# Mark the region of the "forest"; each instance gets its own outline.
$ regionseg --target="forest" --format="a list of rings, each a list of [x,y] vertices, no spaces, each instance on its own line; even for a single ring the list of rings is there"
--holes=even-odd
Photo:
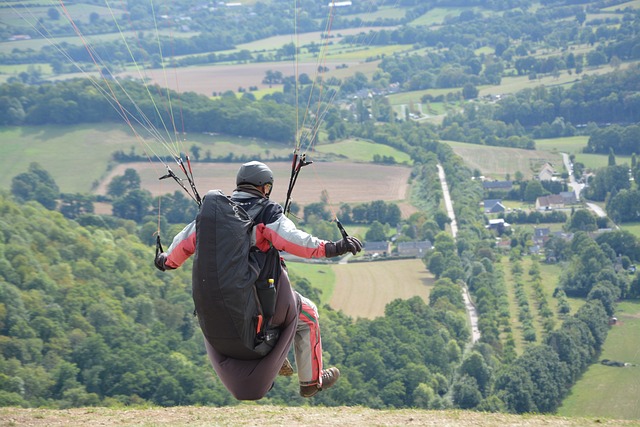
[[[455,407],[514,412],[553,412],[581,373],[592,363],[607,335],[609,318],[618,299],[638,294],[639,285],[613,269],[616,250],[624,249],[617,241],[627,237],[599,242],[584,234],[575,236],[572,242],[557,242],[555,250],[562,259],[585,259],[584,264],[570,264],[562,278],[563,292],[585,296],[586,304],[556,329],[550,329],[541,344],[529,346],[520,357],[515,353],[510,332],[504,328],[505,296],[502,282],[495,274],[494,238],[486,231],[481,213],[476,208],[482,193],[480,188],[469,185],[471,174],[449,148],[433,140],[425,129],[406,124],[396,129],[400,141],[417,141],[404,147],[414,154],[416,182],[424,195],[424,212],[436,212],[440,191],[426,184],[434,182],[436,161],[446,168],[461,231],[456,241],[445,231],[435,234],[434,248],[425,261],[438,277],[428,305],[418,298],[390,303],[385,316],[374,320],[352,320],[326,306],[321,309],[327,362],[340,365],[347,380],[340,382],[335,391],[319,397],[314,404],[335,405],[364,405],[376,408],[402,407],[437,408]],[[35,201],[17,202],[14,195],[2,195],[2,257],[0,302],[2,395],[4,405],[45,406],[128,405],[148,402],[165,406],[191,404],[221,405],[234,403],[206,364],[201,335],[194,321],[188,285],[188,268],[167,276],[153,273],[152,246],[139,240],[135,221],[84,213],[73,221]],[[462,352],[469,336],[460,291],[460,280],[464,280],[474,296],[481,315],[482,340],[469,352]],[[289,379],[282,378],[263,403],[303,404]],[[525,241],[516,240],[511,255],[514,261],[524,256]],[[294,285],[312,298],[315,292],[308,282],[295,278]],[[391,129],[381,129],[372,139],[384,140]],[[35,167],[32,172],[51,184],[46,172]],[[639,252],[628,250],[624,255],[635,262]]]

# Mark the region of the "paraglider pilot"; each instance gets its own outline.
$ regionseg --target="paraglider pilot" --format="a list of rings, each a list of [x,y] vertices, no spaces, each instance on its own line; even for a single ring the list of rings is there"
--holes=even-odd
[[[205,337],[205,344],[209,359],[218,376],[229,391],[239,400],[256,400],[262,398],[271,388],[277,375],[291,375],[293,371],[287,359],[288,352],[293,342],[301,396],[310,397],[334,385],[340,376],[339,370],[334,366],[323,370],[321,341],[317,307],[313,302],[292,289],[286,270],[277,254],[278,273],[275,285],[275,308],[269,324],[276,332],[277,340],[269,352],[255,356],[231,355],[219,346],[214,339],[209,339],[203,323],[207,310],[199,309],[196,302],[196,309]],[[261,253],[284,251],[297,256],[307,258],[335,257],[349,253],[355,254],[361,251],[362,245],[358,239],[348,236],[336,242],[322,240],[296,228],[295,224],[285,215],[281,205],[269,199],[273,185],[273,173],[267,165],[256,160],[242,165],[237,173],[236,188],[229,199],[246,212],[260,212],[253,218],[251,238],[252,250]],[[220,232],[213,238],[200,235],[206,231],[203,216],[209,194],[204,199],[198,219],[186,226],[174,239],[167,251],[159,254],[155,260],[156,267],[163,271],[178,268],[191,256],[195,254],[193,277],[194,302],[196,298],[196,287],[203,276],[198,270],[215,262],[214,257],[223,255],[208,252],[224,252],[208,249],[204,242],[205,238],[214,241],[224,239]],[[218,318],[212,328],[223,328],[228,324],[227,319]]]

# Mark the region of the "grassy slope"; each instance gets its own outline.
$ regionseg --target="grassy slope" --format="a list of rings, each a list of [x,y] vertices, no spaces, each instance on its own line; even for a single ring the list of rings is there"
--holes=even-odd
[[[90,192],[93,182],[104,178],[109,170],[112,153],[119,150],[129,153],[133,148],[137,154],[142,155],[146,152],[157,166],[159,175],[164,174],[164,168],[160,162],[155,159],[155,154],[163,156],[171,154],[169,149],[156,141],[145,141],[135,137],[127,126],[100,123],[74,126],[0,127],[0,139],[3,149],[3,154],[0,158],[0,166],[4,172],[0,177],[0,188],[9,188],[13,177],[18,174],[26,171],[30,162],[37,162],[53,176],[63,192]],[[290,154],[292,147],[229,136],[190,135],[188,140],[178,148],[185,153],[194,145],[201,147],[201,157],[205,156],[208,149],[214,157],[232,152],[238,155],[264,153],[269,150],[270,155],[286,156]],[[138,132],[144,136],[143,131]]]
[[[322,291],[320,304],[329,304],[333,309],[342,311],[347,315],[353,317],[373,318],[384,315],[385,305],[397,298],[407,299],[416,296],[420,296],[428,303],[429,292],[434,279],[433,275],[427,271],[420,259],[404,259],[369,263],[354,263],[346,265],[326,264],[311,264],[299,262],[288,262],[288,267],[291,272],[307,279],[316,287]]]
[[[556,165],[562,170],[562,158],[560,154],[547,151],[535,150],[527,150],[515,148],[486,146],[482,145],[448,141],[442,141],[451,146],[455,153],[464,159],[466,165],[472,169],[478,169],[484,176],[500,180],[505,179],[506,174],[510,174],[511,178],[514,178],[515,172],[520,171],[526,179],[531,179],[544,162],[550,162]]]
[[[320,300],[315,302],[319,305],[328,304],[330,300],[336,285],[335,281],[336,277],[331,264],[319,264],[300,262],[287,262],[288,270],[293,274],[307,279],[313,286],[321,291]]]
[[[49,427],[99,425],[106,427],[145,426],[197,427],[212,426],[317,426],[431,426],[454,427],[511,426],[515,427],[550,426],[640,426],[640,421],[623,421],[598,418],[569,418],[553,416],[494,414],[468,411],[379,410],[358,407],[339,407],[335,408],[258,406],[251,404],[244,404],[234,407],[191,407],[124,409],[98,408],[81,408],[60,410],[0,408],[0,426],[43,426]]]
[[[627,367],[611,367],[600,364],[592,365],[574,387],[557,412],[564,416],[600,416],[639,420],[640,414],[640,301],[627,301],[619,304],[616,315],[619,320],[617,325],[612,326],[599,360],[606,359],[633,364]]]
[[[319,153],[334,154],[358,162],[369,162],[373,161],[374,155],[393,157],[397,163],[406,164],[410,164],[411,160],[409,155],[394,148],[389,146],[374,143],[367,141],[355,139],[349,139],[332,144],[317,145],[315,149]]]

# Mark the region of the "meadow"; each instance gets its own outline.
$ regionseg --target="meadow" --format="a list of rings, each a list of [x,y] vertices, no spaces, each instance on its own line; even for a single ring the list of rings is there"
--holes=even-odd
[[[540,139],[536,140],[536,150],[547,151],[554,153],[560,153],[562,152],[575,155],[575,161],[583,163],[586,168],[593,170],[608,166],[608,154],[598,154],[584,153],[583,150],[587,145],[589,136],[573,136],[571,137],[544,139]],[[616,155],[616,160],[617,164],[631,164],[631,156]]]
[[[10,188],[12,177],[26,171],[30,162],[37,162],[51,174],[64,193],[89,192],[95,189],[107,175],[113,166],[111,159],[112,154],[117,151],[128,153],[132,151],[140,155],[147,153],[150,167],[162,176],[166,172],[164,167],[154,155],[165,156],[170,154],[169,148],[155,140],[147,140],[136,137],[131,129],[123,124],[100,123],[74,126],[46,126],[4,127],[0,128],[0,138],[3,148],[3,154],[0,158],[0,163],[4,172],[0,177],[0,188]],[[208,149],[216,156],[232,153],[239,155],[255,154],[263,157],[267,152],[273,156],[289,156],[293,147],[237,137],[195,134],[188,136],[187,140],[179,143],[177,149],[183,152],[191,151],[193,145],[200,147],[204,158]],[[145,135],[143,129],[136,129],[137,135]]]
[[[626,367],[614,367],[596,363],[590,366],[579,381],[572,388],[570,393],[558,410],[558,415],[570,417],[584,416],[613,417],[620,419],[636,420],[640,419],[640,300],[620,302],[616,313],[618,322],[611,327],[602,352],[599,357],[600,361],[607,359],[612,361],[628,363]]]
[[[324,144],[316,146],[315,152],[326,154],[330,154],[358,162],[373,162],[374,156],[389,157],[394,158],[396,163],[410,165],[412,160],[409,155],[392,147],[378,144],[363,140],[355,139],[347,139],[331,144]]]
[[[452,8],[438,7],[430,10],[412,21],[410,25],[417,26],[428,26],[441,25],[446,18],[459,16],[459,14],[465,9],[461,8]]]
[[[562,158],[560,154],[547,151],[537,150],[529,150],[506,147],[496,147],[450,141],[441,141],[451,147],[455,153],[461,157],[469,168],[473,170],[478,169],[485,177],[497,180],[505,180],[508,173],[512,180],[516,172],[521,172],[525,179],[531,179],[545,162],[551,163],[557,170],[562,171],[563,166],[562,162]]]
[[[633,0],[627,2],[609,7],[608,8],[604,8],[603,11],[616,11],[623,10],[627,8],[638,9],[640,9],[640,0]]]
[[[323,264],[287,261],[288,268],[293,274],[304,277],[315,287],[322,291],[319,304],[329,304],[332,309],[341,311],[352,318],[366,318],[371,319],[384,315],[384,310],[387,304],[397,298],[406,299],[416,296],[421,297],[427,304],[430,289],[436,279],[425,267],[421,259],[393,259],[374,262],[354,262],[347,264]]]
[[[12,177],[27,171],[30,162],[37,162],[52,175],[62,192],[106,194],[107,185],[114,176],[123,175],[127,168],[135,168],[140,175],[142,187],[156,196],[182,190],[173,180],[159,180],[166,172],[166,166],[154,155],[169,155],[168,148],[156,141],[141,141],[124,125],[117,126],[102,124],[65,127],[52,126],[8,128],[0,128],[0,138],[3,142],[4,155],[0,159],[0,166],[5,172],[0,178],[0,189],[10,189]],[[324,196],[335,211],[341,203],[365,203],[376,199],[397,203],[404,214],[408,215],[416,211],[408,202],[410,167],[401,165],[380,165],[367,163],[374,154],[394,157],[399,162],[407,162],[409,156],[387,146],[354,140],[337,144],[323,144],[318,152],[308,152],[308,159],[315,162],[303,170],[293,195],[296,202],[302,206],[321,201]],[[224,156],[230,153],[264,159],[274,156],[290,157],[292,146],[253,139],[220,135],[201,135],[189,135],[188,140],[177,145],[180,152],[191,152],[194,145],[200,148],[203,158],[208,152],[214,156]],[[197,186],[202,194],[211,189],[218,188],[230,192],[234,189],[238,162],[226,163],[197,163],[192,161]],[[272,197],[284,203],[290,175],[290,162],[268,162],[274,171],[276,182]],[[136,163],[116,164],[111,161],[111,155],[118,150],[125,152],[147,153],[149,161]],[[170,164],[171,169],[182,177],[178,165]],[[326,161],[329,156],[335,160]]]
[[[340,310],[352,317],[371,318],[384,315],[385,306],[390,302],[396,299],[406,299],[416,296],[422,297],[424,301],[428,303],[429,292],[435,278],[426,268],[421,259],[394,260],[333,265],[333,270],[336,277],[336,285],[330,300],[330,306],[336,310]]]

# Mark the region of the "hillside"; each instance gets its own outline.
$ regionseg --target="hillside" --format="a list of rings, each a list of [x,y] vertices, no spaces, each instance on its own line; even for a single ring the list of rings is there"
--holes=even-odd
[[[640,426],[640,421],[626,421],[597,418],[570,418],[551,416],[529,415],[516,415],[460,411],[388,410],[376,410],[359,407],[342,407],[332,408],[264,406],[242,405],[241,406],[213,408],[209,407],[184,407],[137,409],[85,408],[59,410],[0,408],[0,426],[45,426],[49,427],[90,425],[111,426],[135,426],[146,425],[179,427],[184,426],[194,427],[218,425],[269,426],[396,426],[454,426],[458,427],[507,426],[518,426],[527,427],[543,425],[552,427],[559,426]]]
[[[85,58],[86,45],[67,49],[63,62],[55,52],[15,50],[0,55],[0,74],[11,75],[0,89],[0,124],[8,178],[25,164],[37,164],[11,186],[16,198],[0,195],[0,406],[61,408],[57,411],[5,410],[0,416],[1,425],[157,425],[303,425],[576,425],[625,423],[596,419],[489,415],[479,411],[555,414],[563,403],[566,416],[593,414],[637,419],[637,380],[622,369],[602,375],[601,359],[636,361],[622,351],[611,352],[611,342],[637,343],[619,300],[640,298],[640,275],[629,273],[628,265],[640,263],[640,241],[615,231],[595,237],[585,232],[609,225],[580,213],[552,223],[576,235],[551,237],[546,258],[531,255],[530,217],[508,221],[514,228],[496,230],[503,253],[479,205],[485,194],[475,172],[497,179],[532,174],[542,161],[560,161],[559,149],[538,148],[535,141],[579,137],[608,164],[616,186],[595,179],[584,196],[600,202],[640,181],[640,165],[631,185],[626,165],[614,168],[613,153],[631,155],[640,132],[635,125],[623,134],[621,125],[640,122],[640,69],[630,65],[640,59],[637,0],[623,12],[618,1],[595,2],[510,0],[463,0],[460,7],[437,11],[444,0],[406,0],[409,6],[377,20],[368,41],[342,32],[344,44],[329,40],[320,71],[327,80],[308,77],[308,58],[317,54],[317,46],[280,42],[234,51],[258,37],[287,33],[279,24],[283,7],[229,7],[179,11],[197,36],[168,53],[169,40],[137,38],[140,54],[132,53],[121,26],[107,22],[107,10],[81,0],[72,14],[86,33],[120,35],[120,42],[91,41],[91,47],[113,55]],[[434,245],[425,260],[434,282],[418,260],[401,275],[386,275],[368,265],[336,265],[335,298],[320,305],[324,364],[339,366],[343,377],[333,389],[309,401],[297,395],[297,377],[279,379],[260,405],[237,405],[207,365],[190,298],[188,268],[163,275],[153,269],[150,236],[162,226],[163,238],[186,222],[178,197],[165,197],[162,205],[151,200],[168,165],[190,151],[198,167],[198,188],[231,188],[214,174],[234,175],[219,165],[264,154],[287,167],[291,143],[314,156],[314,189],[298,186],[297,193],[325,202],[304,218],[309,229],[328,211],[348,225],[380,222],[379,239],[430,240]],[[141,187],[113,197],[114,216],[81,215],[86,194],[59,194],[45,170],[58,169],[61,193],[70,188],[105,195],[100,185],[148,159],[156,162]],[[151,74],[171,63],[174,76],[188,79],[205,94],[151,90],[141,82],[111,77],[149,69],[142,80],[152,82]],[[9,28],[5,34],[51,32],[46,41],[68,37],[53,8],[32,7],[40,24]],[[468,288],[478,311],[481,340],[471,347],[462,287]],[[336,29],[367,25],[357,7],[337,11]],[[75,68],[101,68],[102,80],[57,81]],[[402,203],[403,221],[390,220],[385,204],[337,207],[338,202],[367,202]],[[115,138],[101,138],[94,128],[123,120],[135,124]],[[234,87],[226,94],[214,75],[206,72],[213,67],[232,67]],[[137,35],[154,27],[155,13],[130,13]],[[298,32],[315,31],[325,15],[310,7]],[[451,192],[459,235],[451,237],[443,196]],[[321,301],[313,284],[292,274],[293,285],[315,301]],[[302,67],[290,77],[279,70],[293,55]],[[431,409],[472,408],[479,412],[417,412],[406,408]],[[300,123],[306,98],[321,107]],[[544,190],[519,182],[530,202]],[[398,295],[409,274],[419,292]],[[42,210],[34,200],[54,210],[60,196],[66,216]],[[558,261],[557,268],[544,278],[543,259]],[[578,299],[581,306],[560,312],[560,301]],[[441,190],[436,171],[446,171],[448,191]],[[588,169],[595,166],[577,155],[574,163]],[[611,327],[614,314],[630,327]],[[368,141],[389,149],[374,154]],[[286,169],[275,184],[284,192]],[[15,134],[33,142],[28,146],[14,139]],[[347,309],[367,309],[353,318]]]

